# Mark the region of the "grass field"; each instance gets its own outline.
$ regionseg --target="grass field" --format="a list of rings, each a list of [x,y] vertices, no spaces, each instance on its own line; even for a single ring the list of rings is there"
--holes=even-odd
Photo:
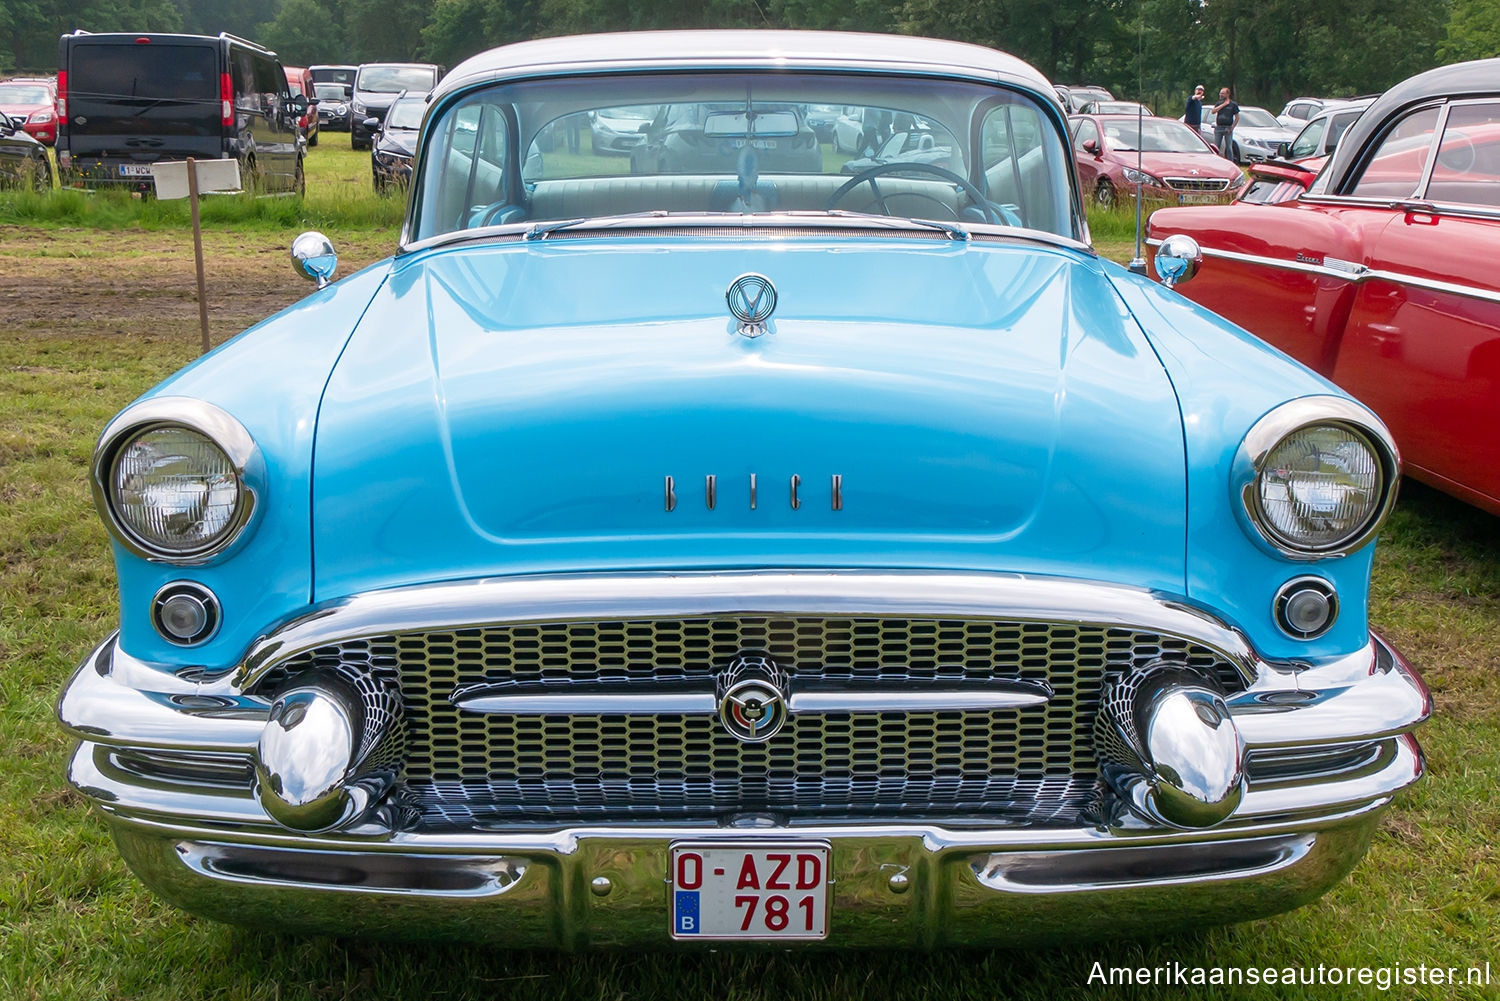
[[[1126,940],[1050,951],[813,956],[712,954],[555,956],[450,946],[372,944],[241,930],[188,917],[160,903],[126,872],[101,822],[62,781],[68,747],[52,712],[59,688],[78,660],[113,626],[117,598],[105,538],[88,496],[84,472],[96,435],[116,409],[197,354],[191,247],[179,205],[65,193],[49,197],[0,196],[0,572],[0,998],[178,999],[559,998],[871,999],[1179,997],[1176,988],[1110,991],[1088,984],[1093,966],[1389,967],[1420,964],[1495,968],[1491,987],[1310,990],[1266,987],[1225,992],[1234,997],[1370,996],[1479,998],[1500,996],[1500,576],[1500,522],[1431,491],[1409,484],[1378,545],[1373,620],[1423,671],[1436,696],[1436,717],[1420,732],[1431,774],[1388,814],[1367,858],[1348,880],[1310,906],[1280,917],[1146,942]],[[294,277],[285,250],[299,228],[322,227],[340,249],[343,274],[390,252],[401,201],[371,195],[367,153],[351,153],[343,135],[329,133],[309,159],[309,199],[223,200],[206,234],[212,323],[216,342],[304,295],[310,286]],[[1094,224],[1105,251],[1128,257],[1131,231],[1112,217]]]

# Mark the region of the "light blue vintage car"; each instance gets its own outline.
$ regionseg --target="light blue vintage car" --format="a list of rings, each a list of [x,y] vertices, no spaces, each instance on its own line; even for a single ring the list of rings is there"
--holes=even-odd
[[[1366,624],[1372,549],[1400,476],[1391,437],[1369,410],[1233,326],[1092,251],[1056,92],[1029,66],[980,46],[891,36],[718,31],[552,39],[503,47],[459,65],[434,92],[421,132],[408,214],[395,256],[331,285],[333,247],[306,233],[292,253],[320,290],[154,388],[104,429],[91,472],[118,566],[122,621],[68,683],[59,716],[79,744],[69,776],[105,817],[133,870],[169,901],[220,920],[347,934],[474,938],[515,946],[658,946],[730,939],[849,946],[971,945],[1121,934],[1266,915],[1305,903],[1350,872],[1390,800],[1424,769],[1411,731],[1430,711],[1421,680]],[[633,173],[626,157],[554,143],[565,119],[676,105],[702,128],[678,136],[721,172]],[[884,163],[850,176],[801,118],[810,105],[862,108],[872,130],[920,120],[950,164]],[[1191,278],[1196,249],[1170,240],[1157,259],[1174,281]]]

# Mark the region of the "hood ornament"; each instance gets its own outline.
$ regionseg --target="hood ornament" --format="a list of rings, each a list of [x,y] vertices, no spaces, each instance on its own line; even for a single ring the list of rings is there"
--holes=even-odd
[[[730,312],[739,322],[738,333],[751,338],[757,337],[766,332],[766,323],[774,312],[778,298],[774,285],[766,276],[756,273],[747,273],[735,279],[728,288],[726,298]]]

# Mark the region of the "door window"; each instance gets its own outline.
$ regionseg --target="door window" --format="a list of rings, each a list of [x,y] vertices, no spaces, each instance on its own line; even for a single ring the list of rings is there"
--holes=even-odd
[[[1451,107],[1425,197],[1436,201],[1471,205],[1500,206],[1500,102],[1487,101]]]
[[[1099,137],[1098,128],[1092,119],[1080,119],[1079,124],[1074,136],[1074,147],[1079,150],[1084,150],[1084,143],[1091,140],[1097,144]]]
[[[1439,113],[1439,108],[1428,108],[1413,112],[1398,122],[1381,142],[1350,193],[1358,197],[1407,199],[1415,194],[1424,174],[1432,145]]]
[[[1324,118],[1311,122],[1300,132],[1293,142],[1290,148],[1290,156],[1294,159],[1315,156],[1321,153],[1321,140],[1328,124],[1328,119]]]

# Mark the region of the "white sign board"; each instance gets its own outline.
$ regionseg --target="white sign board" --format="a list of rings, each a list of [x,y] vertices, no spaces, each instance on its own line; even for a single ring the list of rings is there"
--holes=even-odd
[[[201,159],[195,161],[199,194],[214,193],[232,193],[241,191],[241,184],[238,159]],[[157,197],[164,200],[187,198],[189,193],[186,161],[173,162],[158,162],[151,165]]]

